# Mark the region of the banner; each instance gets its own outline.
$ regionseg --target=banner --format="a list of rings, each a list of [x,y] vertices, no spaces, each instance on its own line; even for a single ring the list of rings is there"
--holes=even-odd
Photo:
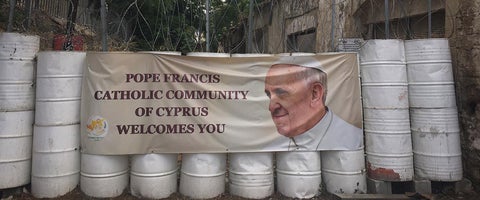
[[[81,147],[83,153],[112,155],[119,154],[171,153],[246,152],[281,151],[349,150],[363,148],[363,140],[360,89],[357,54],[346,53],[321,54],[313,56],[229,57],[225,58],[164,55],[146,53],[110,52],[89,52],[87,56],[86,67],[84,73],[81,108]],[[319,76],[317,72],[327,73],[327,83],[321,85]],[[319,101],[326,95],[326,102]]]

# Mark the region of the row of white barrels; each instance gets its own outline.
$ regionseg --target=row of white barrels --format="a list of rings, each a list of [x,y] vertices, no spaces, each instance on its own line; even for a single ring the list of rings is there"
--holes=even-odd
[[[425,39],[408,41],[396,40],[369,40],[362,46],[360,53],[360,60],[364,117],[364,124],[366,147],[368,176],[373,179],[387,181],[411,181],[414,177],[435,181],[459,181],[462,177],[461,156],[459,131],[452,70],[448,40],[444,39]]]
[[[15,33],[2,32],[0,35],[0,189],[16,187],[30,183],[31,156],[32,142],[32,126],[34,119],[34,99],[35,55],[39,51],[40,39],[38,36],[33,36]]]
[[[129,190],[133,196],[155,199],[167,198],[177,191],[178,172],[180,168],[180,184],[179,193],[188,197],[196,199],[214,198],[225,192],[225,182],[229,183],[230,194],[244,198],[261,199],[271,196],[274,191],[273,153],[235,153],[229,154],[229,172],[228,181],[225,179],[227,154],[184,154],[180,157],[176,154],[149,154],[132,156],[129,170],[129,156],[109,156],[82,154],[80,185],[82,192],[91,197],[106,198],[119,196],[130,186]],[[321,193],[322,185],[326,186],[325,190],[332,193],[366,193],[366,175],[363,149],[355,151],[292,152],[276,152],[276,160],[277,190],[282,195],[293,198],[311,198]],[[178,167],[181,159],[181,168]]]

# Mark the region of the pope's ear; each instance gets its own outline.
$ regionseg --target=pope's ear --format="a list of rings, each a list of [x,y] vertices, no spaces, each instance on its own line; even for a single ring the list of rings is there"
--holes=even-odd
[[[312,105],[315,104],[321,103],[324,101],[322,101],[324,93],[324,91],[323,86],[318,82],[316,82],[312,84],[312,91],[311,89],[312,95]]]

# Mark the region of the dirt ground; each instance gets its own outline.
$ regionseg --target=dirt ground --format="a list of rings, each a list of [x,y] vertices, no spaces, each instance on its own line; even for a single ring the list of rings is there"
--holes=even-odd
[[[421,194],[408,192],[402,193],[414,200],[476,200],[480,199],[480,195],[474,192],[464,193],[455,193],[452,189],[447,187],[448,188],[443,188],[443,191],[433,191],[435,192],[440,192],[436,194]],[[3,190],[0,190],[0,200],[35,200],[39,199],[32,196],[29,191],[29,186]],[[52,200],[92,200],[103,199],[90,197],[81,192],[80,188],[78,186],[75,190],[57,198],[52,198]],[[230,195],[227,190],[226,193],[211,199],[214,200],[245,200],[246,198]],[[105,198],[111,200],[133,200],[146,199],[133,196],[126,191],[121,195],[114,198]],[[340,198],[335,195],[326,192],[322,192],[322,194],[310,200],[336,200]],[[271,196],[264,199],[265,200],[274,200],[278,199],[283,200],[293,200],[293,198],[288,198],[276,192]],[[176,192],[166,199],[177,200],[189,200],[191,199]],[[371,198],[375,200],[380,198]],[[390,198],[382,198],[386,200]]]
[[[38,198],[33,197],[28,191],[28,186],[23,188],[10,189],[9,191],[4,191],[3,197],[0,189],[0,200],[37,200]],[[90,200],[103,199],[90,197],[81,192],[79,187],[63,196],[55,198],[52,198],[52,200]],[[106,198],[112,200],[133,200],[146,199],[133,196],[126,191],[121,195],[114,198]],[[244,200],[247,198],[243,198],[225,193],[217,197],[210,199],[213,200]],[[323,194],[317,197],[311,198],[313,200],[337,200],[336,196],[329,194]],[[190,200],[191,198],[184,196],[177,192],[165,199],[174,200]],[[273,195],[264,199],[267,200],[282,199],[288,200],[293,199],[283,196],[278,193],[274,193]]]

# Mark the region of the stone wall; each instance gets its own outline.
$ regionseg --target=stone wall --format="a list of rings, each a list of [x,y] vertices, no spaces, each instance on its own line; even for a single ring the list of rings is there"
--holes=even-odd
[[[472,181],[476,190],[479,191],[480,183],[480,1],[462,0],[447,0],[446,9],[446,34],[449,39],[452,56],[452,65],[454,69],[454,75],[456,87],[456,91],[457,103],[461,128],[463,163],[465,176]]]

